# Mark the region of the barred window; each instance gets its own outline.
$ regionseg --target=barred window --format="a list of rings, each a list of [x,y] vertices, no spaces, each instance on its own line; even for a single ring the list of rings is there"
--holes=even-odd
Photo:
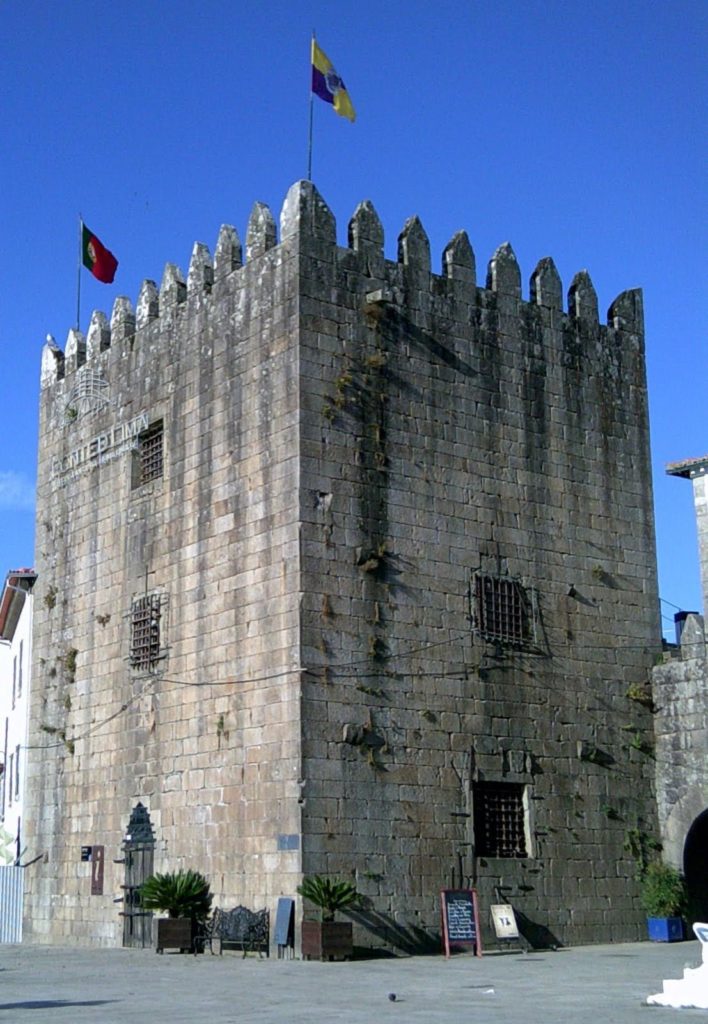
[[[135,668],[146,670],[152,668],[163,655],[161,643],[162,603],[160,595],[156,594],[148,594],[133,600],[131,611],[131,633],[130,656],[131,665]]]
[[[161,479],[163,475],[163,421],[159,420],[152,424],[144,431],[137,436],[137,448],[133,454],[132,475],[132,487],[136,488],[156,479]]]
[[[488,640],[517,645],[521,645],[530,639],[530,625],[529,602],[525,590],[517,580],[476,573],[473,580],[473,615],[475,626],[481,635]]]
[[[523,784],[491,782],[478,782],[473,784],[474,831],[476,854],[480,856],[504,858],[524,858],[528,856],[526,837],[526,816],[524,802],[524,788]]]

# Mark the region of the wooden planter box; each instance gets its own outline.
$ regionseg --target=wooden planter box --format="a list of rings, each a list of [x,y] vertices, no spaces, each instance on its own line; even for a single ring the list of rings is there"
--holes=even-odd
[[[182,952],[191,952],[196,951],[195,945],[197,926],[190,918],[159,918],[157,924],[156,953],[162,953],[166,949],[178,949]]]
[[[332,960],[337,959],[352,959],[353,953],[353,927],[351,922],[327,921],[323,922],[313,921],[303,921],[301,934],[302,942],[302,955],[304,959]]]

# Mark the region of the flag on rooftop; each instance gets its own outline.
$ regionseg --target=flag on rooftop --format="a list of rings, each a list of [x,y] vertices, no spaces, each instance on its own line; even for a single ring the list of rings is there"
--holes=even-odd
[[[332,104],[337,114],[354,122],[356,115],[344,83],[329,59],[313,37],[311,53],[312,73],[312,93],[326,102]]]
[[[118,261],[111,252],[107,249],[93,232],[82,222],[82,261],[84,266],[89,269],[95,278],[104,283],[113,283]]]

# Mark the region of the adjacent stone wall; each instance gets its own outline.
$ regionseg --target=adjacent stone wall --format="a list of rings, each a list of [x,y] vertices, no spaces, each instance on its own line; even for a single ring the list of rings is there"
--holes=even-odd
[[[656,761],[657,798],[663,858],[684,872],[689,896],[689,909],[694,919],[703,920],[708,912],[708,883],[705,870],[705,852],[708,839],[708,779],[705,768],[705,753],[708,740],[708,677],[706,673],[706,641],[703,617],[695,613],[682,613],[683,626],[678,647],[671,649],[669,658],[653,670],[653,696],[656,719],[657,756]],[[708,586],[708,496],[706,472],[708,458],[699,457],[668,464],[668,474],[692,480],[696,517],[704,601]]]
[[[664,859],[683,871],[684,847],[686,837],[693,823],[708,808],[708,782],[705,765],[705,754],[708,743],[708,676],[706,672],[706,648],[702,616],[692,615],[687,618],[682,634],[678,657],[656,667],[653,672],[656,738],[657,800]]]

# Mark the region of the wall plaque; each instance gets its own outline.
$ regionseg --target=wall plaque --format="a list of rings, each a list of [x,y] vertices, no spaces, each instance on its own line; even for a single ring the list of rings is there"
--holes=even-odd
[[[91,853],[91,895],[103,895],[104,879],[104,856],[105,848],[101,845],[93,845]]]

